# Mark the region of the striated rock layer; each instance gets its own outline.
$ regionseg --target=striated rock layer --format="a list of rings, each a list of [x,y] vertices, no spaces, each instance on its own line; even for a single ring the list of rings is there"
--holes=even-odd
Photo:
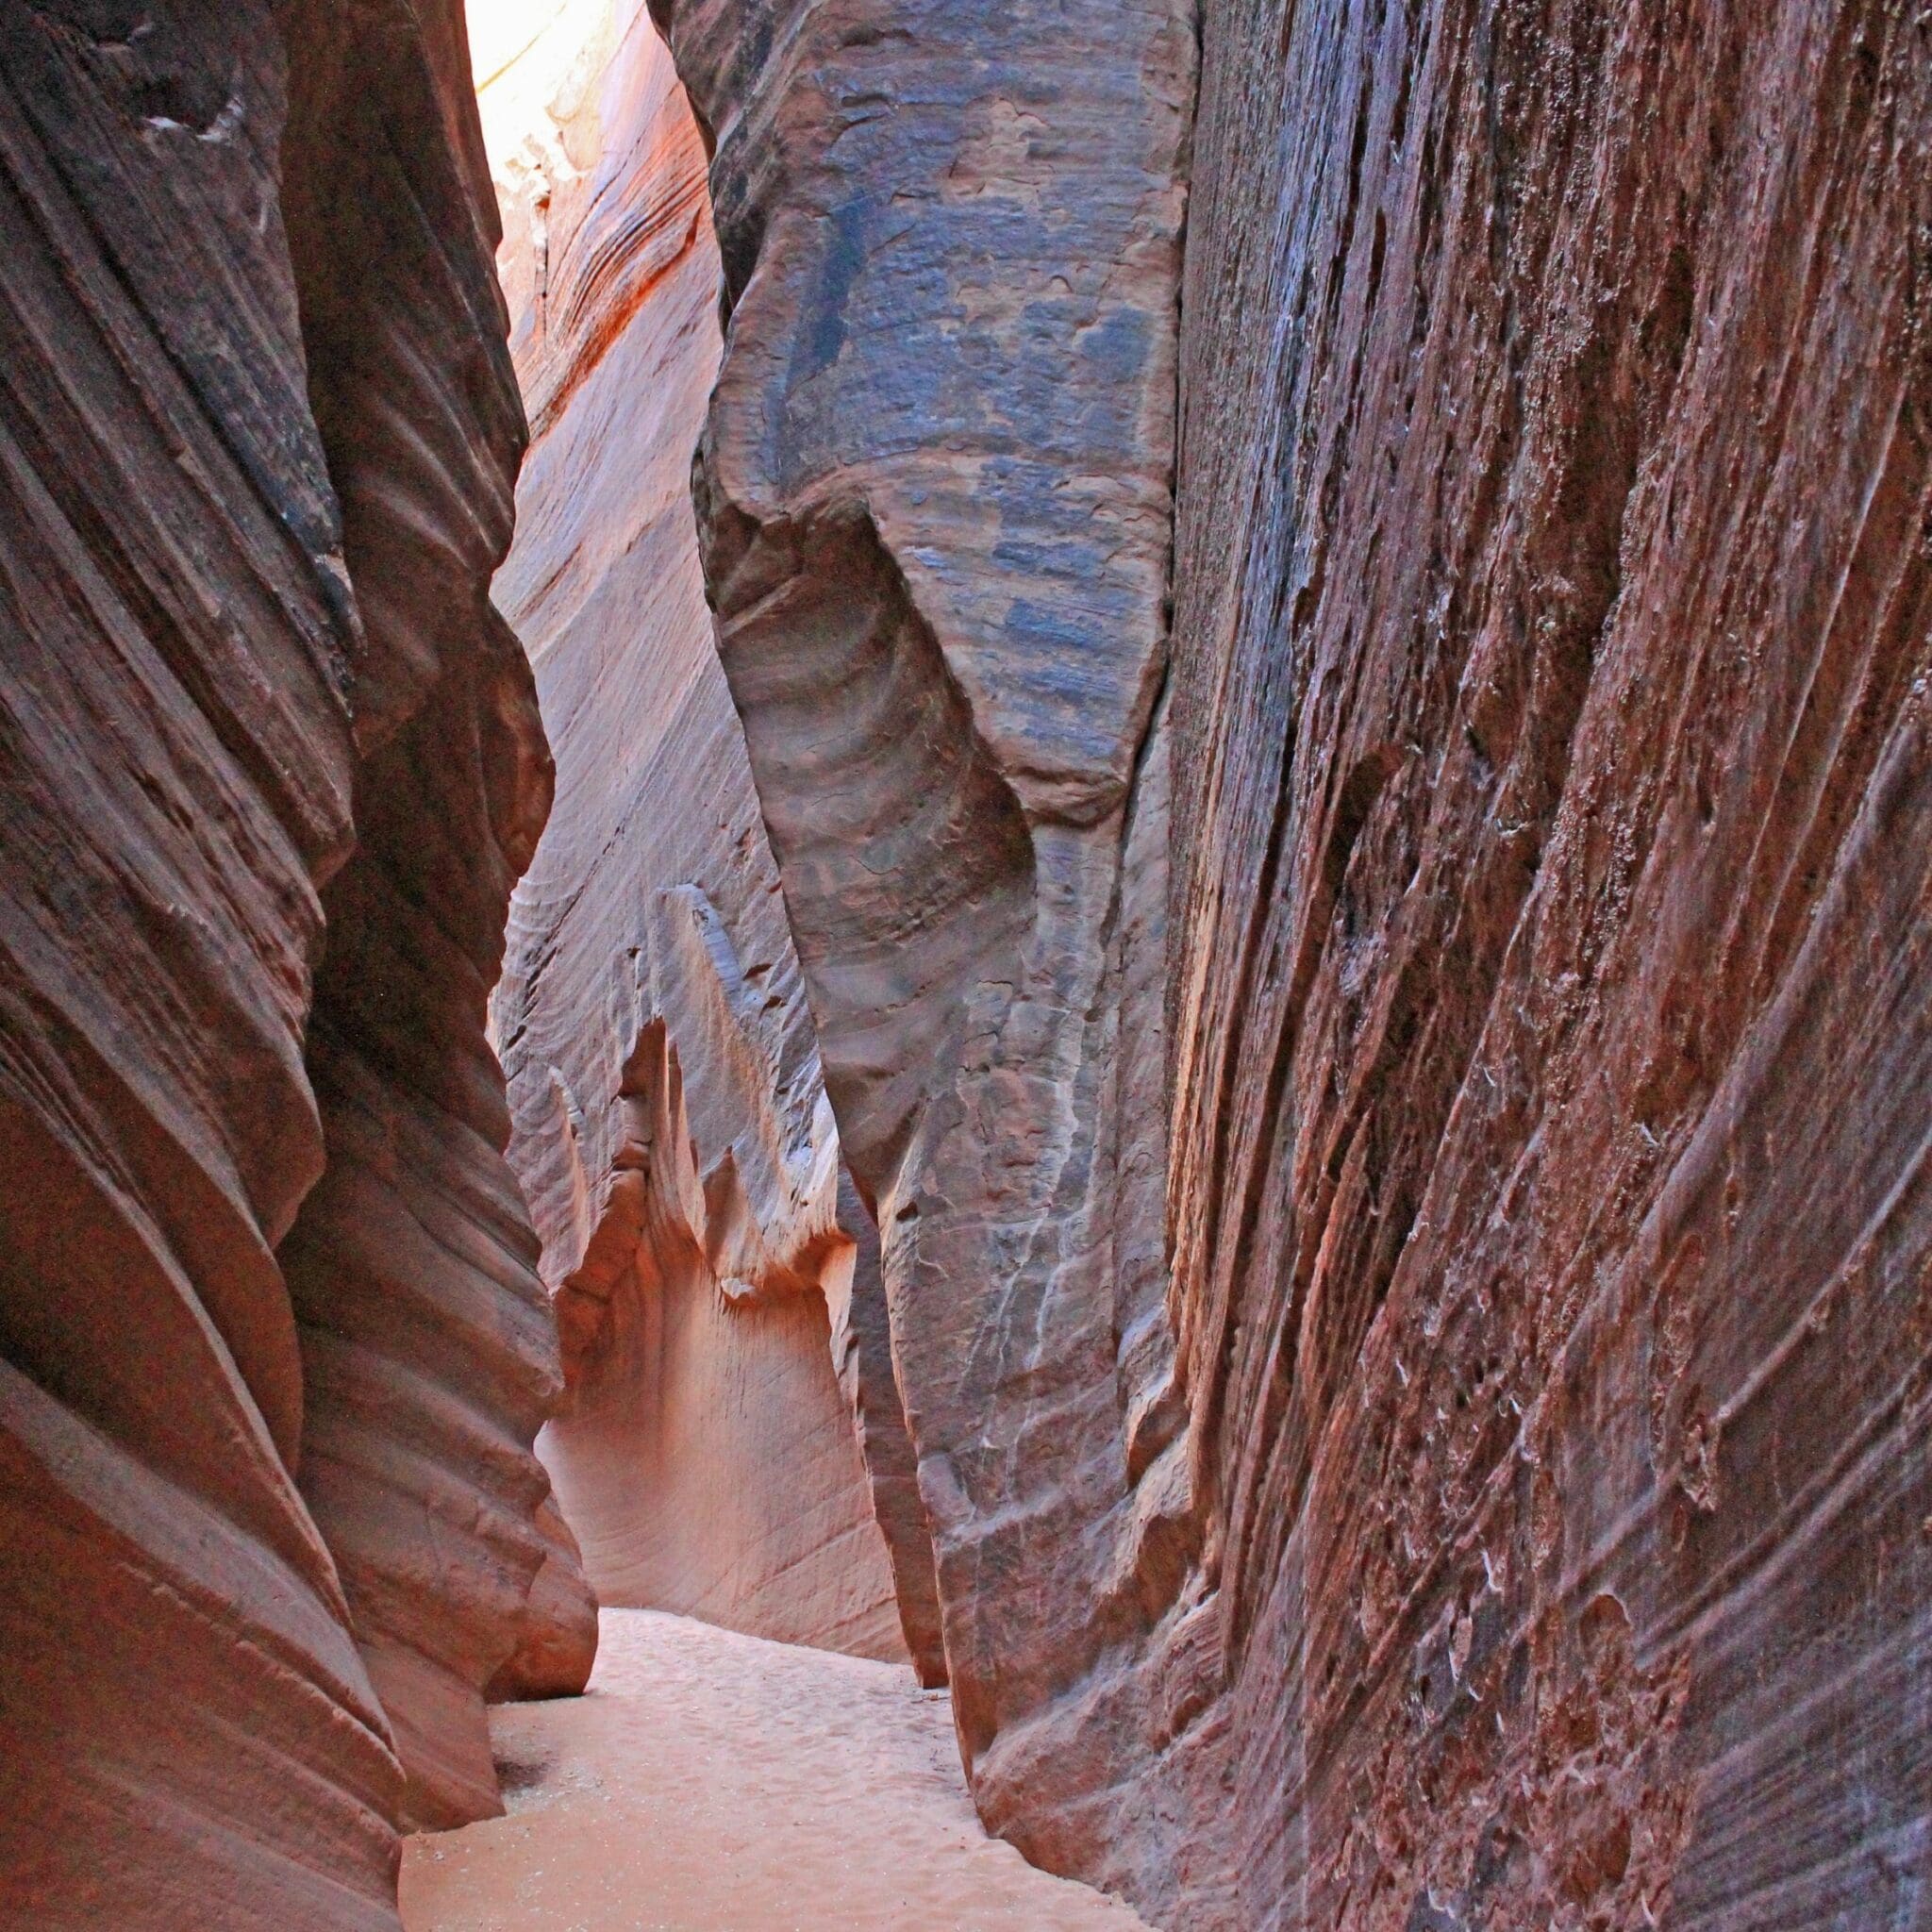
[[[1041,1859],[1088,1871],[1158,1855],[1158,1825],[1126,1831],[1100,1796],[1139,1766],[1151,1716],[1135,1659],[1151,1625],[1177,1614],[1192,1529],[1161,1274],[1166,738],[1158,724],[1165,672],[1183,149],[1194,77],[1191,24],[1185,5],[1016,4],[971,20],[943,4],[822,6],[682,0],[662,9],[680,68],[716,143],[711,177],[731,314],[696,486],[720,653],[743,724],[848,1159],[881,1231],[881,1275],[937,1570],[939,1610],[961,1741],[983,1811]]]
[[[1241,1790],[1239,1916],[1320,1925],[1904,1925],[1923,1912],[1928,1858],[1930,1196],[1927,1191],[1932,441],[1932,42],[1923,9],[1885,4],[1485,7],[1440,2],[1406,11],[1328,8],[1210,7],[1187,291],[1176,654],[1182,791],[1173,1222],[1184,1361],[1213,1523]]]
[[[52,8],[0,8],[0,579],[5,778],[0,903],[0,1896],[17,1924],[178,1925],[212,1897],[231,1902],[220,1923],[390,1927],[398,1771],[329,1556],[294,1486],[304,1392],[297,1330],[273,1250],[323,1166],[322,1133],[301,1051],[322,922],[317,886],[348,851],[353,756],[346,691],[358,633],[323,449],[305,402],[296,297],[274,191],[289,79],[266,7],[168,28],[140,47]],[[224,117],[251,139],[202,140]]]
[[[731,320],[696,481],[708,585],[849,1161],[882,1231],[881,1266],[963,1743],[982,1812],[1041,1860],[1115,1885],[1176,1926],[1537,1927],[1912,1924],[1928,1870],[1928,1142],[1932,406],[1932,42],[1903,0],[1674,8],[1207,0],[1191,163],[1191,24],[1185,7],[873,0],[654,0],[706,126]],[[1191,174],[1185,291],[1178,274],[1181,180]]]
[[[536,1244],[499,1151],[508,1128],[482,1026],[507,891],[543,818],[548,771],[525,665],[485,595],[505,541],[521,425],[490,268],[491,223],[458,9],[447,5],[149,7],[7,0],[0,25],[0,1918],[33,1926],[392,1927],[398,1819],[431,1814],[466,1750],[461,1814],[495,1806],[476,1693],[525,1632],[552,1545],[533,1524],[547,1487],[528,1442],[558,1385],[555,1333],[533,1271]]]
[[[765,1637],[903,1658],[908,1648],[854,1417],[876,1460],[906,1441],[881,1319],[863,1350],[850,1311],[881,1308],[875,1275],[853,1292],[863,1210],[839,1199],[839,1149],[799,974],[736,717],[711,643],[689,493],[689,464],[719,359],[718,267],[698,132],[662,42],[639,0],[580,0],[532,33],[520,8],[478,46],[482,108],[508,228],[502,261],[534,441],[519,491],[519,535],[496,589],[529,647],[558,760],[557,810],[513,908],[508,968],[495,1007],[517,1128],[511,1149],[544,1239],[543,1275],[558,1297],[570,1398],[541,1445],[602,1600],[694,1614]],[[923,1520],[896,1466],[882,1476],[901,1568],[930,1563]],[[937,1665],[927,1583],[924,1656]]]
[[[536,1273],[537,1242],[504,1152],[509,1130],[501,1074],[484,1034],[511,885],[529,860],[550,803],[552,774],[526,658],[489,600],[490,575],[508,546],[524,428],[491,259],[497,230],[458,16],[452,8],[417,59],[392,58],[393,22],[373,17],[345,58],[333,33],[292,42],[291,58],[314,75],[302,98],[283,189],[301,294],[309,392],[342,508],[345,555],[366,621],[356,685],[358,849],[323,895],[328,932],[307,1056],[325,1120],[327,1169],[280,1251],[302,1331],[307,1391],[301,1484],[340,1567],[372,1678],[391,1720],[408,1780],[407,1822],[455,1824],[500,1810],[482,1694],[508,1657],[535,1578],[557,1553],[535,1521],[549,1486],[529,1444],[561,1391],[553,1317]],[[443,139],[397,144],[392,128],[440,129]]]

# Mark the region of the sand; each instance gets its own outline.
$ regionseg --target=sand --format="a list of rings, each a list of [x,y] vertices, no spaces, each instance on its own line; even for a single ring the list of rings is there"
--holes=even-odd
[[[411,1839],[405,1848],[401,1897],[408,1932],[1145,1932],[1134,1912],[1088,1888],[1042,1874],[981,1829],[966,1793],[945,1692],[922,1692],[908,1669],[759,1641],[652,1611],[605,1611],[596,1671],[585,1698],[503,1707],[491,1722],[509,1815],[457,1832]]]

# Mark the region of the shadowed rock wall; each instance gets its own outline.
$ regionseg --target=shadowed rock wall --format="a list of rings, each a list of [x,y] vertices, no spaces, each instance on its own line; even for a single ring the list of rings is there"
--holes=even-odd
[[[304,75],[283,177],[312,402],[342,509],[345,555],[365,619],[354,696],[358,744],[356,852],[323,894],[328,930],[307,1056],[325,1120],[327,1168],[280,1252],[302,1330],[308,1390],[301,1484],[335,1557],[408,1779],[405,1817],[413,1824],[453,1825],[500,1810],[481,1694],[508,1656],[518,1619],[551,1549],[534,1520],[549,1486],[529,1443],[562,1391],[553,1317],[536,1273],[537,1241],[504,1152],[509,1130],[501,1073],[485,1037],[487,997],[499,971],[509,890],[529,860],[550,804],[552,774],[526,658],[489,601],[490,575],[508,544],[524,427],[491,257],[498,227],[478,137],[459,9],[448,5],[417,21],[400,9],[365,12],[352,42],[332,20],[291,37],[291,65]],[[579,1590],[582,1672],[589,1674],[591,1600]]]
[[[505,58],[479,58],[483,115],[508,222],[503,266],[535,440],[519,491],[519,534],[497,590],[529,646],[558,756],[558,806],[513,909],[508,969],[495,1007],[518,1129],[512,1149],[544,1238],[543,1275],[557,1295],[571,1394],[541,1445],[603,1600],[695,1614],[757,1634],[896,1658],[908,1653],[854,1417],[862,1406],[874,1444],[899,1410],[888,1351],[862,1358],[845,1322],[860,1224],[840,1210],[838,1141],[741,732],[711,643],[689,491],[690,460],[718,363],[718,268],[697,127],[642,0],[601,0],[561,10],[541,35],[506,20]],[[929,1573],[923,1523],[902,1488],[889,1527]],[[837,1360],[828,1299],[841,1311]]]
[[[548,772],[525,666],[486,600],[522,433],[489,265],[491,225],[459,14],[453,7],[8,5],[0,6],[0,1917],[38,1926],[392,1926],[397,1820],[433,1810],[445,1752],[521,1631],[548,1549],[530,1521],[548,1487],[527,1445],[557,1384],[556,1346],[525,1216],[499,1151],[508,1127],[482,1026],[506,894],[543,817]],[[463,1812],[494,1807],[493,1777],[473,1744]]]
[[[323,1165],[321,1126],[300,1054],[322,925],[317,886],[348,852],[353,754],[346,692],[358,631],[323,450],[305,402],[297,307],[274,192],[288,79],[267,8],[170,25],[138,50],[108,22],[11,3],[0,14],[0,219],[8,227],[0,285],[6,802],[0,1192],[5,1452],[0,1607],[9,1665],[0,1693],[5,1897],[17,1917],[50,1925],[177,1924],[210,1889],[234,1901],[233,1926],[275,1913],[297,1924],[390,1926],[398,1772],[328,1554],[293,1484],[303,1417],[298,1332],[273,1251]],[[201,140],[225,115],[252,139]]]
[[[697,482],[708,580],[850,1161],[879,1217],[884,1278],[965,1748],[982,1811],[1038,1858],[1121,1887],[1174,1925],[1426,1927],[1914,1924],[1927,1884],[1926,1660],[1927,908],[1932,43],[1905,4],[1620,7],[1208,0],[1184,291],[1175,268],[1192,23],[1184,8],[847,0],[656,0],[706,125],[731,321]],[[1173,644],[1163,604],[1175,461]]]

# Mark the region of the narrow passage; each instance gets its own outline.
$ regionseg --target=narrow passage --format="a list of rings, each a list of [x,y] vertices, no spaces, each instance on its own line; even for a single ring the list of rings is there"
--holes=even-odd
[[[595,1673],[584,1698],[499,1707],[491,1723],[508,1814],[458,1832],[416,1837],[406,1844],[401,1896],[407,1932],[1131,1932],[1144,1923],[1131,1910],[1089,1888],[1039,1872],[980,1826],[965,1790],[945,1691],[920,1691],[909,1669],[750,1638],[654,1611],[606,1609]]]

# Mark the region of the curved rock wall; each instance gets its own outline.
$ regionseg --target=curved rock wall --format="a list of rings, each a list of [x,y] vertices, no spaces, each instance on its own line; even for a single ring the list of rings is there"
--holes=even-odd
[[[0,747],[6,831],[0,867],[0,1917],[38,1926],[393,1926],[397,1821],[428,1814],[459,1724],[473,1724],[461,1813],[495,1807],[476,1694],[524,1632],[548,1546],[531,1524],[547,1487],[528,1442],[557,1386],[556,1345],[525,1215],[499,1152],[508,1125],[482,1030],[507,889],[542,821],[548,774],[524,663],[486,600],[522,433],[489,265],[490,216],[458,10],[449,6],[156,8],[17,0],[0,8]]]
[[[715,149],[711,176],[731,313],[696,489],[720,652],[747,739],[848,1158],[880,1226],[883,1288],[936,1560],[939,1607],[961,1740],[987,1816],[1045,1861],[1116,1874],[1172,1836],[1120,1828],[1150,1710],[1137,1650],[1152,1624],[1178,1614],[1192,1526],[1161,1287],[1165,753],[1163,716],[1183,153],[1193,83],[1192,26],[1185,5],[1014,5],[971,19],[945,4],[821,6],[682,0],[658,8]]]
[[[45,1926],[179,1924],[208,1893],[234,1902],[225,1922],[390,1927],[398,1772],[328,1554],[294,1486],[304,1401],[297,1327],[273,1251],[323,1165],[322,1133],[301,1051],[322,924],[318,886],[348,851],[353,756],[346,691],[358,630],[323,449],[304,400],[299,317],[274,191],[288,78],[267,8],[237,8],[230,27],[183,20],[135,46],[111,20],[15,4],[0,11],[0,580],[5,760],[0,1031],[0,1623],[8,1667],[0,1689],[0,1864],[8,1916]],[[204,139],[223,121],[251,139]]]
[[[1925,1883],[1925,1198],[1928,402],[1926,26],[1905,4],[1620,7],[1208,0],[1184,291],[1174,275],[1192,25],[1185,8],[872,0],[654,0],[707,126],[731,320],[697,484],[709,590],[850,1160],[883,1228],[882,1265],[961,1729],[982,1811],[1038,1858],[1121,1887],[1173,1924],[1419,1927],[1910,1923]],[[1170,468],[1177,460],[1172,646],[1165,619]]]
[[[488,600],[490,574],[508,547],[524,429],[490,258],[497,227],[471,102],[459,19],[451,8],[410,58],[408,15],[371,13],[348,48],[332,25],[291,39],[291,60],[306,76],[283,176],[312,403],[342,509],[346,558],[365,620],[356,676],[358,850],[324,893],[328,933],[307,1054],[325,1121],[327,1168],[280,1251],[302,1332],[307,1387],[302,1488],[337,1560],[363,1650],[408,1774],[407,1822],[454,1825],[501,1809],[482,1705],[550,1548],[535,1521],[549,1486],[529,1444],[561,1392],[554,1320],[536,1273],[537,1241],[503,1151],[509,1135],[501,1074],[484,1034],[511,885],[528,862],[550,804],[552,770],[524,651]],[[400,145],[390,130],[444,124],[444,139]],[[463,353],[425,356],[425,343],[462,343]]]
[[[653,0],[713,148],[714,261],[694,130],[637,7],[571,0],[482,67],[486,88],[535,91],[537,145],[501,153],[519,363],[539,436],[503,595],[527,628],[560,753],[558,820],[517,902],[499,1026],[510,1113],[484,1030],[507,892],[536,842],[549,782],[525,661],[488,602],[521,434],[490,274],[489,183],[452,0],[322,7],[0,0],[0,1907],[35,1926],[394,1927],[395,1824],[491,1807],[481,1698],[582,1681],[592,1607],[529,1435],[566,1379],[558,1486],[618,1593],[947,1670],[978,1803],[1026,1851],[1189,1927],[1910,1926],[1926,1892],[1932,999],[1932,40],[1909,0],[1691,0],[1674,8],[1519,0]],[[683,466],[702,424],[699,583]],[[729,340],[708,418],[721,271]]]
[[[854,1418],[859,1389],[841,1390],[827,1298],[847,1307],[858,1230],[840,1215],[838,1141],[741,732],[710,641],[689,493],[690,461],[719,358],[718,270],[699,135],[663,44],[641,5],[604,0],[561,9],[539,35],[506,15],[503,58],[479,54],[483,115],[507,220],[504,275],[535,440],[519,491],[519,533],[497,591],[528,643],[558,758],[558,809],[517,899],[497,1016],[517,1125],[512,1150],[544,1237],[543,1274],[558,1297],[571,1395],[541,1446],[602,1598],[698,1615],[760,1635],[898,1658],[908,1654]],[[863,1391],[876,1415],[898,1410],[889,1357]],[[917,1561],[924,1525],[902,1507],[888,1521]]]

